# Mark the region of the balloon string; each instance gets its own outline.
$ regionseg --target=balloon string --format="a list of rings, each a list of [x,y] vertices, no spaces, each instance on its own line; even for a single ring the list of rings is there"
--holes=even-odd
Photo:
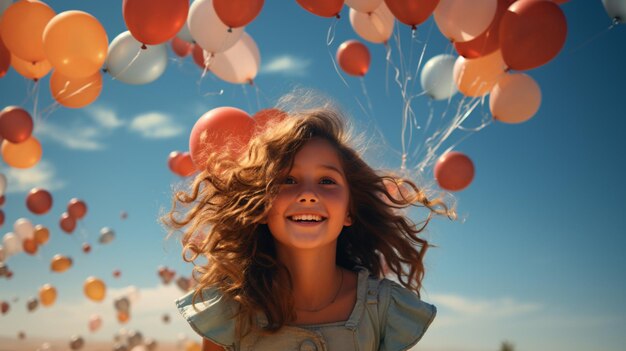
[[[204,58],[204,67],[201,75],[201,79],[204,78],[207,73],[215,55],[214,53],[210,53],[203,50],[203,56],[205,56],[204,53],[208,54]]]
[[[584,42],[573,49],[569,52],[569,56],[577,52],[581,49],[594,41],[595,41],[607,33],[617,25],[613,22],[610,26],[603,30],[595,34]]]
[[[349,84],[347,82],[342,75],[338,68],[337,63],[333,55],[330,50],[330,45],[327,45],[327,47],[328,53],[336,73],[347,88],[350,88]]]
[[[411,89],[412,91],[415,87],[415,83],[419,80],[417,79],[419,71],[422,66],[423,61],[427,47],[431,37],[432,31],[434,25],[434,21],[431,21],[424,44],[418,63],[416,67],[414,75],[412,75],[416,78],[413,80],[413,85]],[[418,42],[417,37],[413,38]]]
[[[248,95],[247,88],[246,89],[246,84],[241,84],[242,90],[245,98],[248,105],[248,113],[251,113],[252,111],[252,104]]]
[[[260,93],[260,89],[258,86],[258,84],[255,84],[253,87],[255,92],[256,98],[257,107],[257,111],[259,111],[261,108]]]
[[[326,40],[327,46],[329,46],[333,43],[335,36],[336,30],[336,26],[339,20],[339,18],[335,18],[329,27],[328,31],[327,32],[327,36]]]
[[[143,50],[150,50],[149,46],[145,49],[139,48],[138,52],[136,54],[130,62],[126,66],[115,76],[111,74],[113,80],[117,80],[119,76],[123,75],[132,65],[138,58]],[[107,70],[109,73],[111,72]]]
[[[364,77],[360,77],[359,79],[364,97],[365,97],[369,111],[368,116],[370,120],[372,120],[374,115],[374,113],[372,103],[365,84]]]
[[[35,119],[35,121],[39,121],[40,120],[37,113],[38,106],[39,90],[39,81],[40,80],[36,81],[33,90],[34,94],[33,105],[33,115]]]

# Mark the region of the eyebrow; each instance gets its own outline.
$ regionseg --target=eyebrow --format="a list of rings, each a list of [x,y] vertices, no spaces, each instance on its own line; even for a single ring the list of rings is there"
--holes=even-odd
[[[333,171],[341,175],[343,175],[343,172],[338,168],[333,165],[327,164],[323,164],[319,165],[315,168],[320,168],[328,170]],[[296,169],[299,168],[298,166],[294,164],[292,168],[292,169]]]

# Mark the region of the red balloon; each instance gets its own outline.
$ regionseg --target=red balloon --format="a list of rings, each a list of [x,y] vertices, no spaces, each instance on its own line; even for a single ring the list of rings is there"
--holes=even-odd
[[[25,252],[30,255],[35,255],[38,249],[38,244],[35,238],[28,238],[23,240],[22,245],[24,252]]]
[[[10,309],[10,305],[5,301],[2,301],[0,305],[0,310],[2,314],[6,314],[9,310]]]
[[[440,0],[385,0],[386,5],[392,13],[399,21],[408,25],[415,29],[417,25],[422,23],[431,15],[438,4]]]
[[[67,213],[76,220],[81,219],[86,215],[87,210],[87,206],[84,201],[80,200],[76,198],[74,198],[69,201],[67,208]]]
[[[238,156],[245,148],[254,131],[255,126],[254,121],[246,112],[236,108],[230,107],[218,107],[207,112],[197,120],[191,132],[189,142],[189,149],[194,163],[198,170],[202,169],[206,167],[206,160],[209,152],[221,152],[226,153],[233,157]]]
[[[459,152],[453,151],[445,154],[440,157],[435,166],[434,171],[435,177],[440,187],[449,191],[459,191],[467,187],[473,179],[474,175],[474,165],[470,158]]]
[[[189,9],[189,0],[169,0],[165,1],[143,0],[123,0],[123,5],[122,12],[126,25],[133,37],[143,44],[151,45],[155,45],[163,43],[175,36],[186,22]]]
[[[499,48],[499,28],[501,19],[507,9],[515,0],[497,0],[497,6],[495,15],[489,27],[479,36],[469,41],[463,42],[455,42],[454,45],[458,54],[466,58],[478,58],[490,54]]]
[[[253,21],[260,12],[264,3],[264,0],[213,0],[213,6],[217,15],[223,23],[232,28],[242,27]]]
[[[181,154],[176,163],[176,173],[181,176],[184,177],[190,176],[196,172],[195,166],[193,162],[192,158],[189,152],[185,152]]]
[[[339,14],[343,6],[345,0],[296,0],[298,4],[308,11],[316,15],[323,17],[335,17],[339,18]]]
[[[85,253],[89,253],[91,250],[91,245],[87,243],[83,243],[82,246],[82,251]]]
[[[348,40],[340,45],[336,54],[336,59],[340,67],[348,74],[356,76],[364,76],[368,71],[370,63],[370,54],[368,48],[360,42],[356,40]]]
[[[179,160],[182,155],[182,153],[178,151],[171,151],[168,157],[168,166],[171,171],[176,174],[178,173],[177,170],[177,164]]]
[[[0,206],[4,205],[5,201],[5,195],[1,195],[0,198]]]
[[[5,219],[5,215],[3,211],[3,210],[0,209],[0,228],[4,223]]]
[[[4,76],[8,70],[10,66],[11,60],[11,53],[6,47],[0,35],[0,78]]]
[[[185,57],[190,54],[193,48],[193,44],[191,44],[175,36],[171,41],[171,46],[173,51],[177,56],[181,57]]]
[[[119,278],[121,274],[121,271],[119,270],[114,270],[113,273],[114,278]]]
[[[194,44],[192,50],[192,56],[194,61],[200,68],[204,69],[205,67],[204,50],[198,44]]]
[[[51,209],[53,201],[52,196],[47,190],[38,188],[31,189],[26,198],[26,205],[29,210],[34,214],[41,215],[47,213]]]
[[[266,127],[270,126],[275,123],[279,123],[288,117],[287,113],[281,110],[274,108],[270,108],[266,109],[260,110],[252,116],[253,119],[256,123],[256,132],[262,132]]]
[[[33,128],[33,121],[29,113],[23,109],[16,106],[6,106],[0,113],[0,136],[12,143],[16,144],[25,141],[31,136]]]
[[[567,33],[567,24],[565,16],[559,5],[551,1],[541,0],[524,0],[513,3],[504,14],[501,20],[499,33],[501,50],[504,61],[510,69],[519,70],[526,70],[538,67],[546,63],[556,56],[564,45]]]
[[[67,234],[71,234],[74,230],[76,226],[76,219],[68,214],[68,213],[65,212],[61,215],[59,224],[61,229]]]

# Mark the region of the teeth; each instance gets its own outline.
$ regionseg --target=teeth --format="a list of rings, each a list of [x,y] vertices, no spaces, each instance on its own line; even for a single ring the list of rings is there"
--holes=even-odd
[[[317,222],[322,221],[322,217],[318,215],[310,214],[305,214],[303,215],[296,215],[291,217],[292,220],[297,221],[315,221]]]

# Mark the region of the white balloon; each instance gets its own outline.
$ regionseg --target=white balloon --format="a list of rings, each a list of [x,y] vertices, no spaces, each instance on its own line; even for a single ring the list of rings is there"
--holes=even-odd
[[[216,76],[225,81],[236,84],[250,83],[256,77],[260,64],[260,54],[257,46],[252,37],[245,32],[239,40],[233,47],[222,53],[215,54],[209,63],[209,68]]]
[[[345,4],[351,8],[355,10],[366,14],[371,12],[378,8],[383,1],[384,0],[345,0]]]
[[[6,176],[2,173],[0,173],[0,196],[4,195],[6,189],[7,181]]]
[[[106,227],[103,227],[100,231],[99,243],[104,244],[106,244],[110,242],[114,239],[115,235],[114,231],[110,228]]]
[[[135,39],[128,30],[118,35],[111,43],[108,50],[108,55],[105,64],[108,73],[116,79],[128,84],[146,84],[155,80],[161,76],[165,70],[168,61],[166,44],[152,45],[147,45],[147,49],[141,49],[142,44]]]
[[[14,233],[10,232],[6,233],[3,237],[3,243],[5,254],[7,258],[18,253],[22,251],[22,247],[21,242],[18,237]]]
[[[626,23],[626,1],[622,0],[601,0],[607,13],[616,23]]]
[[[379,7],[369,14],[361,12],[351,9],[349,15],[351,25],[355,32],[365,40],[375,43],[384,43],[388,41],[392,34],[394,25],[394,20],[395,18],[384,2],[382,2]]]
[[[196,0],[190,7],[189,14],[187,22],[191,35],[197,44],[209,53],[217,53],[222,52],[232,47],[240,38],[245,27],[233,28],[230,32],[228,27],[221,21],[215,12],[212,0]]]
[[[456,59],[453,55],[442,54],[433,57],[425,63],[422,69],[420,79],[423,90],[432,98],[436,100],[448,99],[455,94],[458,90],[453,77],[453,71]]]
[[[18,218],[14,223],[14,230],[15,234],[17,234],[21,241],[28,239],[34,238],[34,227],[32,223],[28,219],[24,218]]]
[[[497,0],[441,0],[434,11],[434,18],[437,25],[443,35],[454,42],[463,42],[471,40],[483,33],[490,25],[496,13]]]

